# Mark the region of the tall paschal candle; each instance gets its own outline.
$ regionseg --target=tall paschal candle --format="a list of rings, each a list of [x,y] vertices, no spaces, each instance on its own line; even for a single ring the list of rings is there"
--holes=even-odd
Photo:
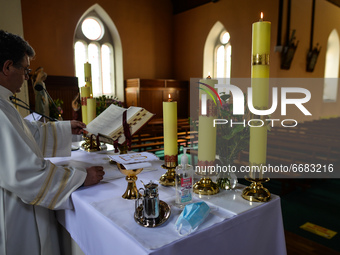
[[[257,22],[253,23],[252,28],[252,66],[251,71],[252,85],[252,99],[254,108],[260,110],[264,110],[268,109],[269,91],[269,65],[270,45],[271,27],[271,23],[267,21],[263,21],[263,13],[261,13],[261,19]],[[258,127],[250,127],[249,161],[250,165],[263,165],[266,163],[267,139],[267,129],[266,125],[260,126]],[[260,178],[263,176],[260,172]],[[252,177],[256,177],[253,174]]]
[[[170,166],[176,166],[178,162],[177,161],[178,154],[177,135],[177,102],[172,100],[169,94],[169,98],[167,102],[163,102],[163,129],[164,145],[165,165]]]

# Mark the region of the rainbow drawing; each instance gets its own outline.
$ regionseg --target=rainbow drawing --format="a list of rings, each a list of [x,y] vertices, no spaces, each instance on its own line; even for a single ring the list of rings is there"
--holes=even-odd
[[[215,89],[209,85],[201,82],[199,82],[197,83],[205,86],[208,88],[216,95],[220,102],[220,103],[222,107],[222,101],[220,97]],[[216,105],[217,105],[216,101],[214,97],[209,90],[205,89],[201,87],[198,88],[204,91],[208,94],[210,95],[210,96],[213,100],[215,104]]]

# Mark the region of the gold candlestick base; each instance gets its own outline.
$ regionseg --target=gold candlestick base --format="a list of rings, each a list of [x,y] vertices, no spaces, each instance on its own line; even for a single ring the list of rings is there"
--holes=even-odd
[[[128,148],[127,144],[118,144],[118,147],[120,154],[127,154],[128,152]]]
[[[243,190],[242,197],[247,200],[253,202],[266,202],[270,200],[271,199],[271,195],[268,189],[264,188],[262,184],[263,182],[267,182],[271,179],[267,178],[266,179],[260,178],[262,179],[256,178],[257,179],[249,178],[244,178],[247,180],[251,182],[252,182],[249,187],[248,187]]]
[[[159,183],[164,186],[175,186],[176,169],[175,171],[176,166],[174,165],[170,166],[162,165],[162,168],[167,169],[167,172],[160,177]]]
[[[219,189],[218,185],[211,180],[211,178],[207,177],[205,177],[201,179],[201,180],[194,184],[193,189],[193,190],[196,194],[205,195],[213,195],[219,193]]]
[[[99,151],[101,150],[100,145],[99,143],[98,145],[96,139],[93,138],[93,136],[89,137],[83,136],[85,141],[85,142],[81,144],[83,145],[81,145],[83,149],[89,152]]]
[[[137,195],[141,196],[141,193],[140,195],[136,186],[137,175],[144,169],[142,168],[130,170],[127,170],[124,166],[119,163],[117,163],[118,168],[122,174],[126,175],[126,180],[128,183],[125,193],[121,196],[125,199],[130,199],[128,200],[135,199],[139,196]]]

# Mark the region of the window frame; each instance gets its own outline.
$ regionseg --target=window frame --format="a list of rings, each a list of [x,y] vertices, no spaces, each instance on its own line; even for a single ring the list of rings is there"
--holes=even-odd
[[[96,12],[92,11],[83,17],[79,22],[76,28],[75,38],[74,45],[74,51],[75,67],[76,75],[78,78],[78,86],[80,87],[84,86],[85,82],[80,80],[83,77],[78,77],[77,74],[79,68],[77,68],[77,58],[75,50],[75,45],[79,42],[83,43],[87,49],[86,54],[86,58],[89,63],[92,63],[90,59],[89,52],[89,48],[91,44],[95,44],[98,48],[98,52],[99,60],[98,64],[99,84],[96,84],[96,81],[94,87],[96,87],[93,91],[93,96],[96,97],[104,95],[109,96],[116,96],[116,75],[114,65],[115,61],[114,59],[115,55],[114,53],[115,51],[112,37],[106,25]],[[82,31],[82,23],[88,18],[92,18],[98,21],[103,28],[103,35],[96,40],[92,40],[88,39]],[[103,78],[102,55],[102,46],[105,45],[109,47],[111,51],[110,62],[110,74],[111,84],[110,89],[111,93],[103,93],[108,90],[104,89]],[[92,74],[92,85],[94,85],[93,73],[94,73],[92,64],[91,64]]]
[[[214,63],[213,67],[214,77],[219,78],[230,78],[231,76],[231,53],[230,53],[230,57],[227,54],[227,48],[230,47],[230,51],[232,50],[232,47],[230,42],[231,40],[231,36],[229,32],[227,30],[223,29],[218,35],[216,39],[214,50]],[[217,75],[218,65],[217,58],[218,60],[217,54],[218,50],[222,45],[224,49],[224,60],[223,75],[224,76],[220,77]],[[222,37],[225,33],[229,33],[229,39],[227,43],[222,43]],[[229,64],[229,73],[227,73],[227,68]]]

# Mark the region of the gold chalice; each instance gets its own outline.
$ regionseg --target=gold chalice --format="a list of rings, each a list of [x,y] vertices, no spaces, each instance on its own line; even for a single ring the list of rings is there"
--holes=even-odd
[[[143,169],[144,168],[142,168],[127,170],[122,164],[118,163],[117,164],[117,165],[119,169],[122,174],[126,175],[126,178],[125,178],[128,183],[127,188],[125,192],[122,196],[125,199],[135,199],[138,197],[138,193],[140,198],[141,194],[139,194],[135,181],[138,179],[137,176]]]

